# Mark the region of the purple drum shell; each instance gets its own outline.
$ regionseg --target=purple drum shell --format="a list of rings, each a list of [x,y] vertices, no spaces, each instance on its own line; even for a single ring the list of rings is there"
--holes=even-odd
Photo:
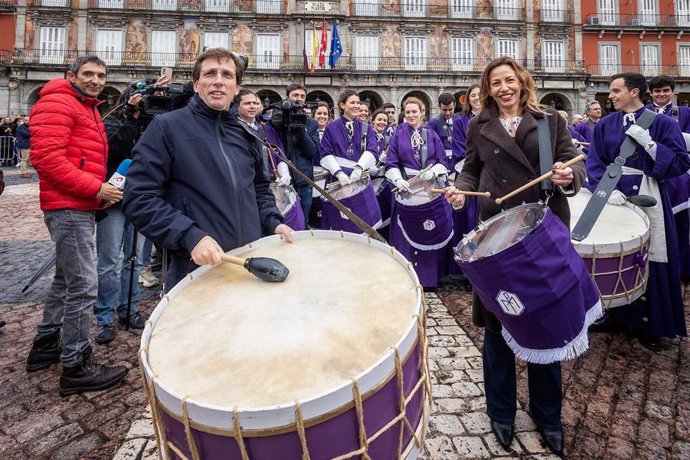
[[[289,209],[283,215],[284,223],[294,230],[297,231],[305,229],[305,220],[301,205],[299,200]]]
[[[381,227],[381,210],[373,188],[370,184],[360,192],[352,196],[339,199],[340,203],[349,209],[356,215],[369,225],[375,228]],[[341,230],[353,233],[363,233],[358,227],[348,219],[343,217],[338,209],[331,203],[322,198],[322,220],[321,225],[323,229],[337,230]]]
[[[329,459],[360,449],[357,414],[353,406],[332,418],[304,429],[311,460]],[[399,411],[399,386],[394,374],[382,387],[368,396],[363,396],[363,410],[366,433],[369,438],[396,417]],[[288,432],[267,436],[243,437],[249,458],[253,460],[289,460],[302,458],[302,449],[298,433],[294,430]],[[200,458],[238,460],[242,459],[239,446],[230,433],[223,435],[206,432],[192,426],[192,433]],[[369,445],[369,454],[372,459],[397,459],[399,436],[399,424],[390,428]],[[183,422],[169,415],[162,406],[158,404],[167,439],[182,451],[188,458],[192,458],[188,445]],[[418,343],[403,366],[404,391],[407,398],[421,376],[420,365],[422,361]],[[424,401],[421,387],[408,403],[406,413],[411,426],[417,431],[422,421]],[[412,433],[405,426],[403,437],[403,450],[412,441]],[[181,458],[173,454],[173,459]]]
[[[644,280],[646,280],[648,267],[647,260],[648,256],[646,247],[637,252],[625,255],[626,256],[597,257],[596,261],[588,256],[581,254],[587,268],[595,282],[603,299],[606,301],[608,297],[619,296],[623,296],[644,284]]]

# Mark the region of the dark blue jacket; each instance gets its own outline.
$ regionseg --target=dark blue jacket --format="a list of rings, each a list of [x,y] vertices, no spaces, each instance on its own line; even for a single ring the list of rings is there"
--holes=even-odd
[[[129,169],[124,191],[123,212],[134,224],[138,230],[156,244],[173,252],[173,271],[176,259],[189,261],[189,253],[204,236],[209,235],[226,251],[243,245],[273,233],[282,220],[266,177],[256,141],[239,125],[236,104],[229,111],[219,112],[211,109],[195,94],[187,107],[158,116],[152,121],[133,150],[133,161]],[[187,272],[195,267],[190,265]]]
[[[307,118],[308,124],[303,133],[299,133],[293,137],[292,154],[290,159],[300,171],[311,179],[313,179],[313,171],[314,157],[318,155],[320,140],[318,132],[318,122],[311,118]],[[299,174],[291,173],[296,186],[304,186],[309,185]],[[284,145],[287,145],[284,133],[281,137]]]
[[[16,130],[16,136],[17,144],[20,149],[30,149],[30,134],[29,125],[25,124],[19,124]]]

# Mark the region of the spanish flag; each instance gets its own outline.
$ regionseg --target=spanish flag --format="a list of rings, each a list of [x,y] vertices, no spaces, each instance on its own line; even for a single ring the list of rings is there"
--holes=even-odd
[[[315,27],[313,22],[312,24],[312,41],[311,46],[312,44],[311,57],[311,73],[314,73],[317,64],[319,44]]]

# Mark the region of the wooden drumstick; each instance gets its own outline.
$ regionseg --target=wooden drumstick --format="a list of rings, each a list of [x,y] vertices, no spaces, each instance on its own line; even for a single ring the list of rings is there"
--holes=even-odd
[[[477,192],[465,191],[457,189],[454,192],[454,194],[461,194],[471,196],[478,196],[489,197],[491,196],[490,192]],[[445,189],[433,188],[429,191],[435,193],[445,193]]]
[[[537,184],[546,179],[550,178],[555,172],[552,170],[540,176],[515,190],[504,196],[495,200],[496,203],[500,205],[504,201],[521,192]],[[585,159],[587,157],[584,155],[578,155],[572,159],[562,165],[559,169],[563,169],[579,162]]]
[[[419,177],[421,174],[429,170],[430,170],[433,165],[430,165],[423,169],[418,172],[419,173],[408,180],[408,184],[411,185],[415,184],[416,182],[420,180]],[[399,191],[399,187],[395,187],[390,191],[394,193]]]

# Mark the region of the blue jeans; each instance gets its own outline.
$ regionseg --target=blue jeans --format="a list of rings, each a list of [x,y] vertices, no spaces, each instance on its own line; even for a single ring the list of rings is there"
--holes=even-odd
[[[295,187],[298,194],[301,202],[301,206],[304,214],[305,219],[305,223],[308,223],[309,218],[309,214],[312,202],[313,196],[313,188],[309,185],[305,185],[301,186],[297,186]]]
[[[96,300],[97,290],[97,281],[94,238],[95,220],[93,211],[58,210],[56,211],[44,211],[44,219],[56,248],[55,276],[43,312],[43,317],[37,328],[36,338],[44,337],[62,328],[63,346],[61,359],[62,365],[70,367],[79,364],[84,350],[89,346],[90,310]]]
[[[509,425],[514,423],[516,412],[517,394],[515,356],[501,335],[485,329],[483,352],[483,365],[487,412],[490,418],[496,422]],[[561,383],[561,372],[560,361],[545,365],[528,363],[528,380],[530,415],[537,426],[549,430],[562,430],[561,415],[562,396]]]
[[[97,224],[96,239],[98,261],[97,265],[98,277],[98,291],[97,300],[94,306],[94,313],[98,326],[112,323],[115,314],[122,318],[127,317],[127,308],[132,247],[134,228],[126,219],[121,209],[107,209],[108,216]],[[140,295],[138,277],[142,267],[142,250],[145,238],[141,235],[137,235],[137,259],[135,263],[132,290],[131,314],[137,312],[137,305]]]

